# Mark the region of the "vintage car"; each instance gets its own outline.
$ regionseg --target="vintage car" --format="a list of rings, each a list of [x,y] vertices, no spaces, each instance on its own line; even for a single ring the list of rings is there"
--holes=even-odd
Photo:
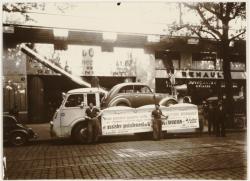
[[[31,129],[33,128],[29,128],[22,124],[18,122],[16,118],[13,116],[7,115],[3,115],[3,135],[4,141],[6,141],[15,146],[20,146],[25,144],[31,139],[36,138],[39,136]]]
[[[173,104],[177,104],[177,100],[174,98],[166,94],[161,94],[153,93],[149,86],[143,83],[133,83],[129,82],[131,83],[124,83],[118,84],[111,89],[107,95],[103,98],[102,103],[102,107],[125,106],[136,108],[139,107],[146,105],[152,104],[156,104],[156,103],[161,105],[168,106]]]

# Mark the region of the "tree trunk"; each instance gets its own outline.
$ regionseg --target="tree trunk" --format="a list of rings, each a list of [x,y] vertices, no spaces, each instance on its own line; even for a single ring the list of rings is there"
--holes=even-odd
[[[225,86],[225,96],[226,94],[225,107],[228,115],[227,124],[226,122],[227,127],[233,127],[234,108],[233,107],[233,95],[232,84],[232,80],[230,66],[230,62],[228,54],[229,48],[229,42],[227,41],[222,41],[221,52],[223,54],[221,54],[223,62],[223,70]]]

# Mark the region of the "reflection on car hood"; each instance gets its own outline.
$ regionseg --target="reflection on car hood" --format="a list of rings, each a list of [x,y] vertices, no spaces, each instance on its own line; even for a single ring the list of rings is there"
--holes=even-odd
[[[27,126],[23,124],[17,123],[17,126],[21,128],[28,129],[28,127]]]

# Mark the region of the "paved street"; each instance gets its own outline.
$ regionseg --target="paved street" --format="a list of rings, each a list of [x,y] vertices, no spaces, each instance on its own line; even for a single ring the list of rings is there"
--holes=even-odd
[[[246,145],[246,132],[228,134],[225,138],[208,137],[208,135],[204,135],[200,137],[178,138],[165,139],[157,142],[149,140],[135,139],[130,140],[130,138],[124,140],[108,141],[104,139],[98,145],[79,145],[68,142],[70,141],[60,142],[50,142],[42,141],[38,143],[34,142],[19,148],[7,146],[4,149],[4,153],[7,157],[7,166],[9,179],[72,179],[76,178],[91,179],[246,179],[247,162]]]

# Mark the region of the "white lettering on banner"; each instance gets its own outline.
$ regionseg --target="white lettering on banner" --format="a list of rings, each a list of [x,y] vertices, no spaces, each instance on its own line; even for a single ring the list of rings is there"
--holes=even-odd
[[[107,109],[103,111],[102,118],[102,134],[105,135],[131,134],[133,133],[148,132],[152,131],[151,121],[152,123],[151,113],[154,108],[140,108],[134,109],[134,108],[123,110],[112,110]],[[186,129],[195,128],[199,128],[198,111],[197,106],[193,105],[192,106],[188,105],[181,105],[183,106],[169,107],[161,107],[163,114],[168,116],[168,119],[162,119],[163,121],[162,129],[165,130]]]

